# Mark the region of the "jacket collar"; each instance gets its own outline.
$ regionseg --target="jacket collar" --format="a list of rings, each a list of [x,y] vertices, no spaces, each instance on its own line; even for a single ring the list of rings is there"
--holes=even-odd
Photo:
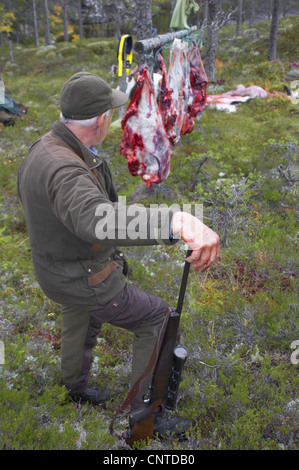
[[[103,163],[101,157],[97,156],[85,145],[78,139],[75,135],[65,124],[60,121],[55,121],[52,127],[52,134],[61,139],[71,147],[77,154],[79,156],[83,159],[90,169],[93,169],[100,166]]]

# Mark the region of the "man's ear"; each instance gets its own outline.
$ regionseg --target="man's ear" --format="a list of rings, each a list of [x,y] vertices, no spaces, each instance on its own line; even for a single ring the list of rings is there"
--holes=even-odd
[[[102,125],[103,120],[105,116],[105,114],[102,114],[98,116],[96,122],[96,127],[98,127]]]

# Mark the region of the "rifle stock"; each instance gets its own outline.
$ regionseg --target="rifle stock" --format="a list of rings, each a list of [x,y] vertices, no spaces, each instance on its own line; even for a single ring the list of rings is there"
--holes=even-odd
[[[186,260],[185,264],[177,308],[171,308],[168,317],[167,323],[152,378],[152,383],[149,388],[149,392],[144,398],[144,407],[133,412],[130,416],[131,430],[129,436],[124,440],[132,447],[136,441],[144,440],[148,438],[152,438],[154,433],[154,411],[164,402],[167,409],[174,410],[176,403],[182,368],[186,360],[188,354],[185,348],[179,346],[176,348],[181,313],[190,265]],[[187,253],[187,257],[191,254],[190,249]]]
[[[130,434],[126,439],[126,442],[131,446],[137,441],[153,437],[154,416],[153,413],[155,409],[161,405],[168,392],[168,385],[170,377],[172,371],[173,353],[176,343],[180,316],[175,309],[171,309],[168,318],[167,324],[156,364],[153,374],[152,381],[148,394],[144,398],[144,407],[141,408],[130,414],[130,422],[133,427],[132,428]]]

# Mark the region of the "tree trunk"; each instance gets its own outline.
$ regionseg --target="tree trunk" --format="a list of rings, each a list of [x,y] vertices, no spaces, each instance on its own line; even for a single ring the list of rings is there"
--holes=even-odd
[[[137,41],[144,39],[152,38],[152,17],[151,4],[151,0],[136,0],[136,4],[135,8],[136,12],[136,18],[141,21],[136,22],[137,37]],[[144,54],[138,53],[138,65],[140,66],[145,60]]]
[[[103,0],[98,0],[99,7],[99,11],[101,18],[100,29],[101,27],[101,34],[100,32],[101,37],[105,37],[105,26],[103,15]]]
[[[237,16],[236,27],[236,35],[237,37],[241,36],[242,18],[242,8],[243,4],[242,0],[238,0]]]
[[[268,56],[268,60],[271,61],[276,60],[277,38],[278,31],[279,17],[280,4],[280,0],[274,0],[273,2],[272,17],[270,34],[269,41]]]
[[[268,20],[272,19],[271,18],[273,7],[273,0],[270,0],[266,3],[268,3]]]
[[[216,72],[216,61],[218,45],[218,32],[219,28],[217,15],[218,16],[220,8],[220,0],[208,0],[208,22],[207,45],[205,61],[205,70],[209,80],[215,80]]]
[[[81,39],[83,39],[83,29],[82,12],[82,2],[81,0],[77,0],[78,19],[79,37]]]
[[[68,26],[68,19],[67,12],[68,0],[63,0],[63,23],[64,37],[64,41],[67,42],[69,41]]]
[[[204,0],[204,23],[207,24],[208,18],[208,0]]]
[[[9,49],[10,63],[13,64],[15,63],[14,57],[12,43],[12,41],[9,37],[7,41],[8,43]]]
[[[250,28],[254,28],[255,26],[255,0],[251,0],[250,7],[250,15],[249,26]]]
[[[32,0],[33,14],[33,25],[34,29],[35,45],[37,47],[39,47],[40,43],[39,42],[38,25],[37,17],[36,6],[36,1],[34,0]]]
[[[49,19],[48,0],[43,0],[42,4],[43,8],[43,18],[44,28],[45,46],[50,45],[51,41]]]
[[[118,4],[117,6],[118,1],[116,0],[114,0],[113,4],[114,6],[114,10],[115,28],[115,35],[119,40],[121,36],[121,32],[120,25],[121,21],[120,16],[118,10]]]

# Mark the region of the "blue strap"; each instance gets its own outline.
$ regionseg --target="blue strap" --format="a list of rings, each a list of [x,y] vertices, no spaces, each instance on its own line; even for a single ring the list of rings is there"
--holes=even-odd
[[[156,35],[157,31],[155,28],[153,28],[149,25],[144,22],[138,18],[136,16],[136,20],[140,22],[146,26],[150,29],[152,30],[152,37],[154,37]]]

